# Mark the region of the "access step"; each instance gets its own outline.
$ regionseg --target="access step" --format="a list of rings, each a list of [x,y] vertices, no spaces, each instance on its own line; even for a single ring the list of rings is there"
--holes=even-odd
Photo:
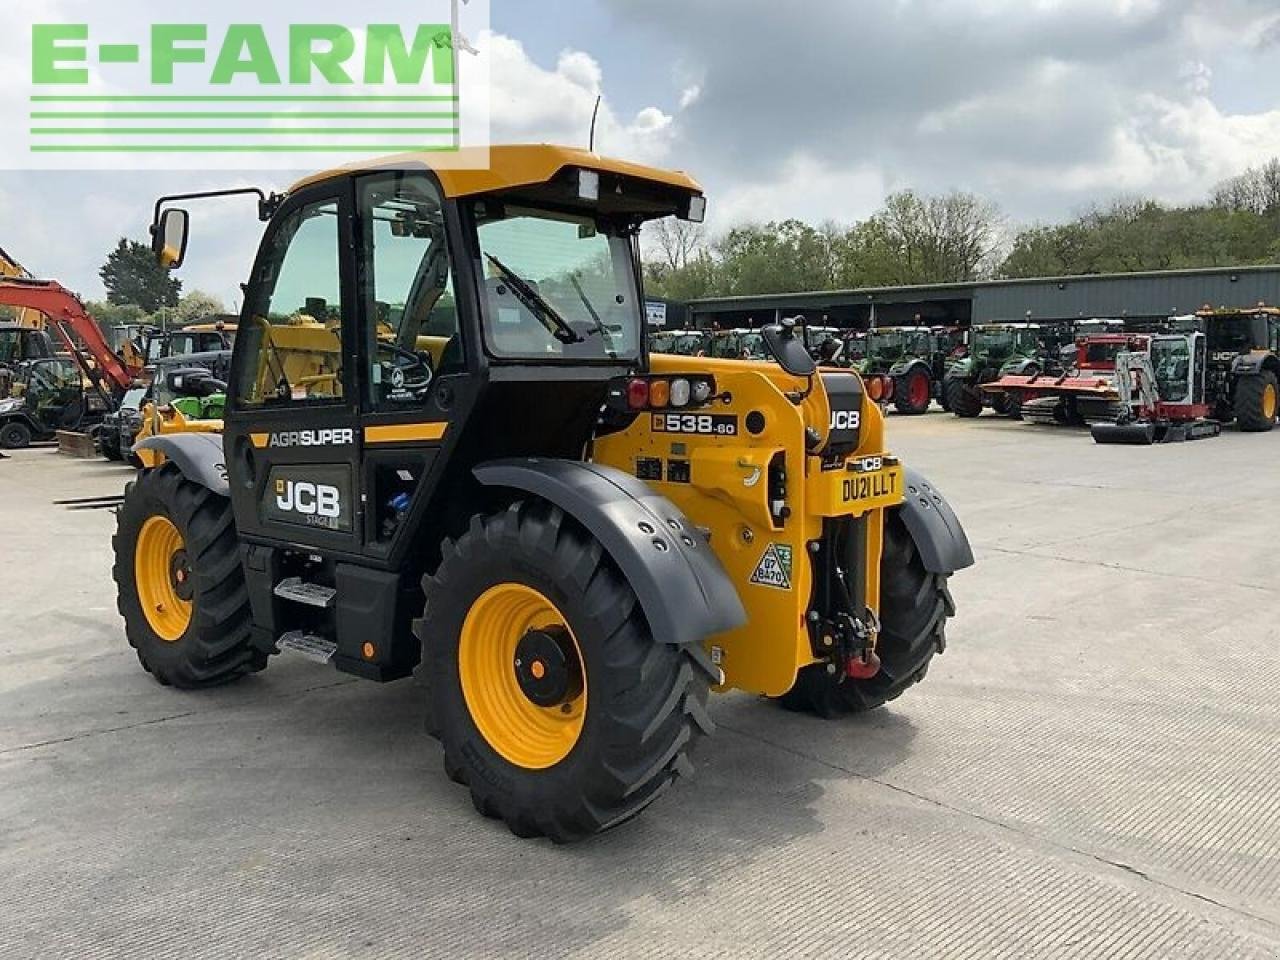
[[[331,607],[338,591],[333,588],[304,581],[299,577],[284,579],[274,587],[274,594],[278,597],[306,605],[323,609]]]
[[[277,644],[281,651],[290,651],[322,664],[329,664],[337,651],[337,643],[323,637],[303,631],[290,631],[280,637]]]

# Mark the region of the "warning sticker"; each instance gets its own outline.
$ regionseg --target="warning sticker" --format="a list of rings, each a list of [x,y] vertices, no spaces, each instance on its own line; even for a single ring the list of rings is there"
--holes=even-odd
[[[773,543],[768,546],[750,579],[751,583],[788,590],[791,588],[792,563],[792,549],[790,545]]]

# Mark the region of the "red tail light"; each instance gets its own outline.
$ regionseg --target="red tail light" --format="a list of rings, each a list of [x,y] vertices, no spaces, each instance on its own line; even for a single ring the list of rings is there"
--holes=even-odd
[[[648,380],[636,378],[630,381],[627,392],[628,404],[632,409],[638,410],[646,408],[649,404],[650,390]]]

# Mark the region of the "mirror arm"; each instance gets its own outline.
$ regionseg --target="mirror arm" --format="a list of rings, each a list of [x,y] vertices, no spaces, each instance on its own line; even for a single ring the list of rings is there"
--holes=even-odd
[[[234,196],[256,196],[258,200],[258,218],[265,222],[270,220],[278,210],[285,198],[283,194],[273,193],[268,194],[260,188],[250,187],[174,195],[161,197],[156,202],[153,215],[153,223],[159,223],[163,209],[167,204],[189,200],[211,199]]]

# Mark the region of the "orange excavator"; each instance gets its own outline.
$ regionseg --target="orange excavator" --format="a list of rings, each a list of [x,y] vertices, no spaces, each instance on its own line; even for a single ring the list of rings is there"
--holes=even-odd
[[[57,282],[16,275],[0,278],[0,306],[16,307],[19,318],[35,313],[41,319],[37,326],[22,329],[43,332],[46,339],[51,328],[96,390],[116,402],[130,387],[141,371],[127,366],[111,348],[98,325],[89,314],[77,296]]]

